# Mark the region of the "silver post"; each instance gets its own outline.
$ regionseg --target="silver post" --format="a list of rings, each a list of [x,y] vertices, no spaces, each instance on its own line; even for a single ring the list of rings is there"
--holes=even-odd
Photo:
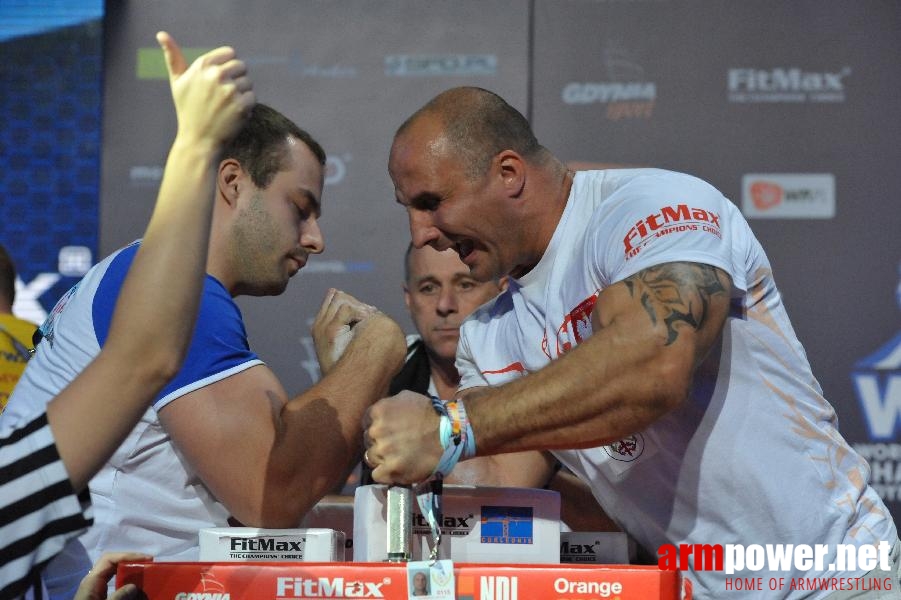
[[[412,489],[407,486],[389,486],[387,490],[387,562],[407,562],[411,560],[412,532]]]

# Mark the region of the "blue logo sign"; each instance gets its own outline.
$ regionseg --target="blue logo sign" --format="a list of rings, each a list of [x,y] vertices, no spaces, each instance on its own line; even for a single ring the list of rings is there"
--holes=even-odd
[[[510,544],[533,544],[533,509],[529,507],[489,506],[481,506],[481,534],[480,539],[481,543]]]
[[[871,441],[897,441],[901,435],[901,331],[894,338],[870,355],[860,360],[852,373],[852,378],[865,420]],[[895,294],[901,307],[901,281]],[[901,274],[901,264],[898,272]]]

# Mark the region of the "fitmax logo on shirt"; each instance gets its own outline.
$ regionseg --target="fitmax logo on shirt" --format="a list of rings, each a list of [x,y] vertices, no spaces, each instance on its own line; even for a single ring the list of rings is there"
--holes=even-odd
[[[623,239],[625,256],[627,260],[637,255],[645,245],[654,239],[670,234],[691,231],[703,231],[721,238],[720,217],[717,213],[700,208],[690,207],[685,203],[672,206],[664,206],[659,212],[653,213],[638,221],[629,230]]]

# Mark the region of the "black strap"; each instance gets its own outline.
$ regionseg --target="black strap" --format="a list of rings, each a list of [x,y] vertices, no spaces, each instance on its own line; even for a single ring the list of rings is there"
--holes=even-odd
[[[404,390],[408,390],[423,394],[428,392],[431,374],[428,356],[423,341],[419,339],[408,347],[407,358],[402,368],[392,381],[389,387],[389,395],[394,395]]]
[[[0,332],[6,335],[12,343],[13,348],[20,357],[27,361],[29,360],[33,352],[32,349],[29,348],[12,335],[13,334],[0,324]]]

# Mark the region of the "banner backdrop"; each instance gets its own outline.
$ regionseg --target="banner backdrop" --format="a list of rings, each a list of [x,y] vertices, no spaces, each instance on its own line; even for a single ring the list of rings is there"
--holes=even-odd
[[[901,129],[897,103],[901,87],[896,61],[888,59],[901,51],[901,11],[896,3],[843,3],[806,0],[787,3],[776,0],[749,3],[567,0],[536,0],[532,121],[539,139],[557,155],[581,168],[596,163],[656,166],[693,173],[713,183],[743,210],[768,253],[791,318],[825,394],[838,412],[842,434],[872,462],[872,480],[898,520],[901,515],[901,273],[899,136]]]
[[[873,481],[897,517],[901,516],[901,242],[897,190],[901,189],[901,126],[897,106],[901,85],[895,57],[901,55],[901,9],[893,2],[845,3],[816,0],[737,2],[640,0],[462,0],[452,3],[411,0],[275,1],[252,4],[206,0],[109,3],[106,25],[101,218],[101,256],[138,236],[147,221],[174,126],[163,62],[154,42],[154,31],[164,28],[197,53],[227,42],[249,63],[259,99],[287,113],[322,142],[329,155],[322,224],[327,246],[280,297],[240,299],[253,346],[292,393],[305,388],[318,376],[308,327],[328,286],[340,287],[384,309],[412,331],[401,297],[401,261],[410,233],[385,171],[392,132],[415,108],[446,87],[472,83],[498,92],[531,117],[541,143],[579,169],[599,165],[647,165],[687,171],[710,181],[741,207],[767,250],[796,328],[827,398],[836,407],[844,435],[873,462]]]
[[[521,110],[526,111],[528,73],[529,3],[523,0],[464,0],[451,3],[428,3],[405,0],[321,2],[273,1],[254,4],[252,11],[236,2],[195,1],[187,11],[183,2],[116,2],[108,6],[101,206],[101,250],[104,255],[140,235],[147,222],[175,125],[166,72],[153,34],[166,28],[181,44],[201,51],[225,44],[233,45],[250,67],[258,99],[284,112],[321,142],[329,156],[321,225],[325,239],[325,254],[313,257],[281,297],[239,299],[253,348],[271,367],[291,394],[307,387],[319,376],[309,327],[329,286],[341,288],[387,311],[412,332],[402,298],[402,260],[409,238],[406,214],[394,201],[393,187],[387,175],[387,158],[393,132],[409,114],[442,89],[457,85],[476,85],[496,90]]]
[[[102,54],[102,6],[99,1],[54,10],[23,7],[15,20],[9,7],[0,6],[0,165],[0,240],[17,267],[15,315],[39,324],[57,300],[94,264],[97,250],[98,226]]]

